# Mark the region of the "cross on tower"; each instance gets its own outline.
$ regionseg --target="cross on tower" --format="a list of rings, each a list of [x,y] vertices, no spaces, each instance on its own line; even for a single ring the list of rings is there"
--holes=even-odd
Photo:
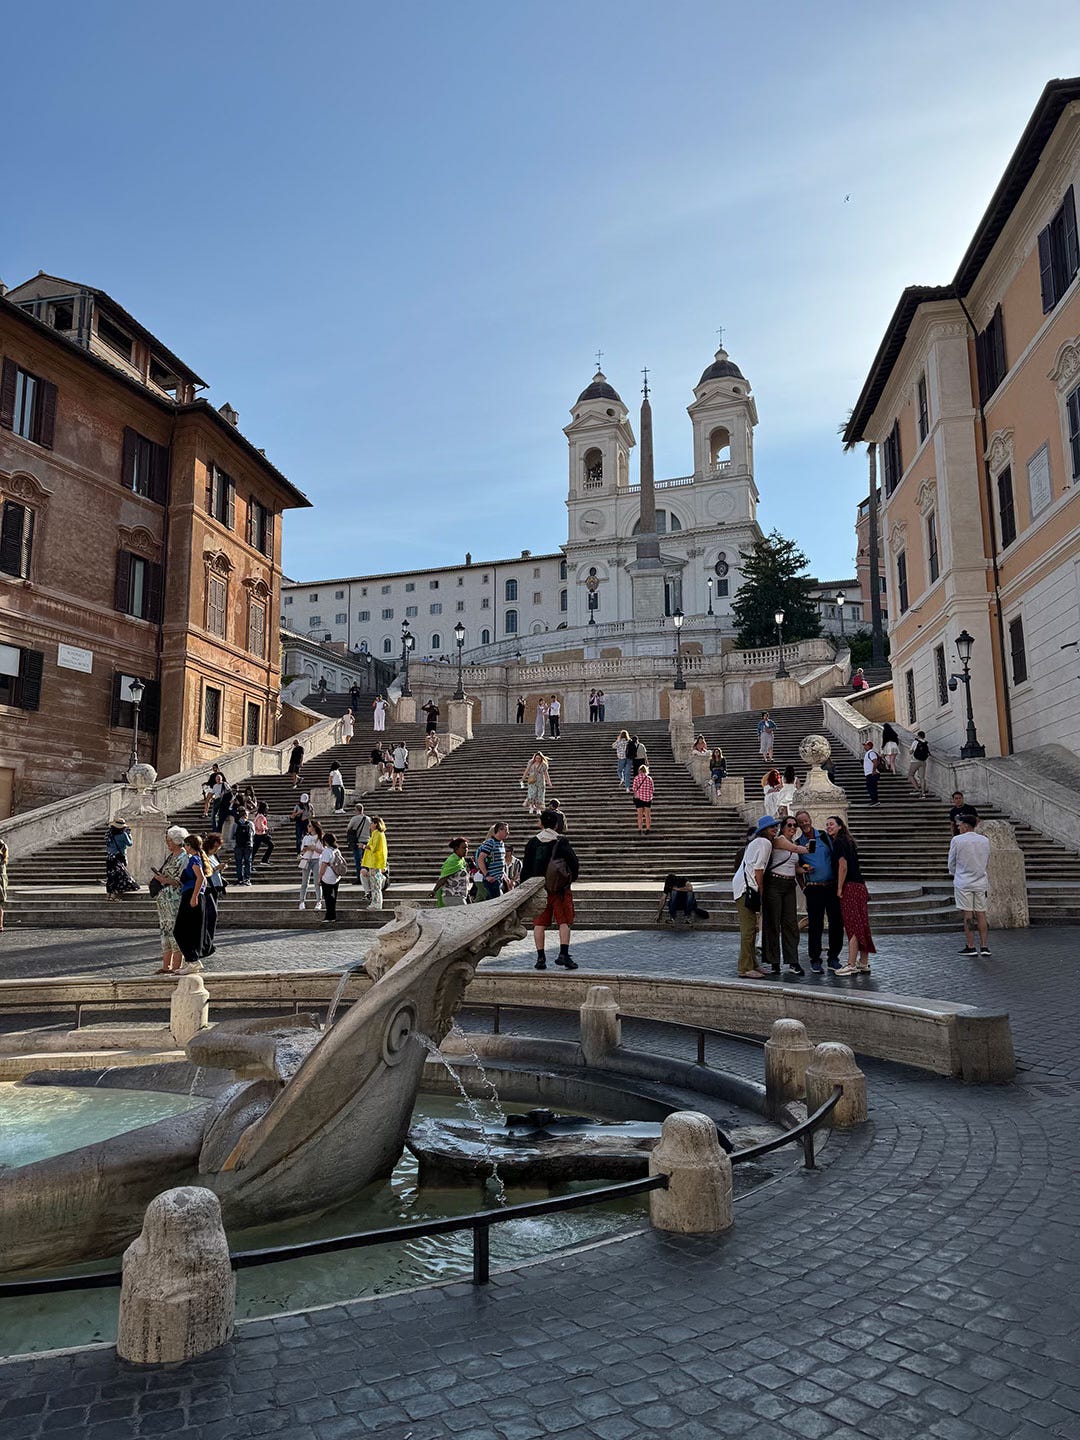
[[[715,332],[718,337],[719,343],[719,348],[723,348],[723,327],[719,327]]]
[[[643,395],[646,399],[649,395],[648,376],[648,367],[644,366],[642,369],[643,378]]]
[[[604,352],[602,350],[598,349],[596,353],[596,357],[597,371],[599,372],[601,369],[601,363],[602,356]]]

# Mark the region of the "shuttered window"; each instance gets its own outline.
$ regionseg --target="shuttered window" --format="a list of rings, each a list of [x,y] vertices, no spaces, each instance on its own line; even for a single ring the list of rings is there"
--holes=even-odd
[[[247,515],[247,543],[268,557],[273,555],[273,526],[274,516],[272,512],[253,496],[248,500]]]
[[[1066,399],[1066,409],[1068,422],[1070,454],[1071,458],[1071,477],[1074,482],[1080,481],[1080,385]]]
[[[7,705],[30,711],[38,711],[40,704],[44,659],[44,653],[36,650],[0,645],[0,705]]]
[[[1018,617],[1009,623],[1008,629],[1013,683],[1018,686],[1027,680],[1028,674],[1025,639],[1022,618]]]
[[[900,552],[896,558],[896,570],[899,613],[903,614],[908,608],[909,603],[906,552]]]
[[[938,646],[934,649],[935,679],[939,707],[947,704],[949,699],[948,678],[944,647]]]
[[[163,584],[163,573],[161,565],[121,549],[117,554],[114,602],[114,608],[120,612],[136,618],[157,622],[161,621]]]
[[[901,449],[899,420],[897,419],[883,445],[883,462],[885,493],[890,496],[899,482],[903,470]]]
[[[1000,543],[1002,548],[1009,546],[1016,538],[1016,529],[1015,510],[1011,466],[1007,466],[997,477],[998,501],[1000,533]]]
[[[905,673],[905,681],[908,717],[908,725],[915,726],[917,718],[915,680],[914,671],[910,669]]]
[[[226,638],[227,583],[226,578],[208,572],[206,592],[206,627],[209,632],[221,638]]]
[[[0,572],[19,578],[27,578],[30,573],[35,517],[33,509],[8,500],[3,505],[0,517]]]
[[[0,426],[27,440],[47,448],[53,447],[57,402],[57,387],[50,382],[22,369],[10,358],[5,358],[0,373]]]
[[[925,372],[919,379],[917,390],[918,418],[918,430],[920,443],[926,440],[929,430],[928,386]]]
[[[928,570],[930,583],[933,584],[939,578],[939,556],[936,520],[936,514],[932,511],[926,520]]]
[[[122,470],[121,479],[125,487],[160,504],[166,503],[169,467],[169,449],[152,441],[130,427],[126,427],[123,435]]]
[[[1065,194],[1062,205],[1038,237],[1038,248],[1043,312],[1047,313],[1054,308],[1071,284],[1080,268],[1080,248],[1078,237],[1074,187],[1070,185]]]
[[[976,338],[976,352],[980,401],[985,405],[1005,377],[1007,369],[1002,309],[1000,303],[995,309],[988,325]]]
[[[265,658],[266,642],[266,606],[263,602],[253,598],[249,601],[248,622],[248,650],[260,658]]]
[[[235,529],[235,483],[229,476],[215,465],[210,465],[208,469],[207,492],[207,512],[230,529]]]

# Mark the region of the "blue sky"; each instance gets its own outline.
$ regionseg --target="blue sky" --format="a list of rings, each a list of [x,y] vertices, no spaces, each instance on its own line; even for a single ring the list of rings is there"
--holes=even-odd
[[[754,387],[760,416],[755,453],[762,525],[795,535],[823,579],[852,573],[854,507],[865,491],[865,458],[843,455],[835,432],[857,394],[902,285],[948,281],[1046,79],[1080,72],[1075,0],[1027,0],[1022,27],[1012,3],[886,4],[564,3],[222,3],[174,8],[107,1],[94,5],[46,2],[5,16],[7,155],[0,241],[0,277],[12,286],[41,269],[104,287],[212,383],[207,398],[239,409],[241,429],[314,501],[315,510],[287,517],[285,567],[296,579],[363,572],[554,549],[566,538],[566,422],[595,354],[636,417],[641,365],[651,367],[658,476],[689,473],[691,389],[716,346],[716,327]]]

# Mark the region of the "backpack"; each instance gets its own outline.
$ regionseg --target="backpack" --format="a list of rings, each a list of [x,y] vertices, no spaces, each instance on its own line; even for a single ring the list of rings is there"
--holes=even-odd
[[[913,758],[917,761],[926,761],[929,757],[929,744],[924,740],[917,742],[912,751]]]
[[[572,886],[573,876],[569,865],[566,860],[558,856],[559,842],[555,841],[545,873],[545,889],[548,894],[555,895],[560,895],[566,892]]]

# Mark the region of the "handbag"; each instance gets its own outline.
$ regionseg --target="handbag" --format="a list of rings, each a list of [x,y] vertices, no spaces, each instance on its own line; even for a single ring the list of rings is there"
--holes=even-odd
[[[155,873],[151,878],[148,884],[148,892],[150,897],[155,900],[165,887],[163,883]],[[164,865],[170,857],[166,856],[166,859],[161,863]]]
[[[749,883],[749,879],[744,861],[743,868],[744,878],[747,882],[742,897],[745,908],[754,913],[760,912],[761,906],[761,893]]]

